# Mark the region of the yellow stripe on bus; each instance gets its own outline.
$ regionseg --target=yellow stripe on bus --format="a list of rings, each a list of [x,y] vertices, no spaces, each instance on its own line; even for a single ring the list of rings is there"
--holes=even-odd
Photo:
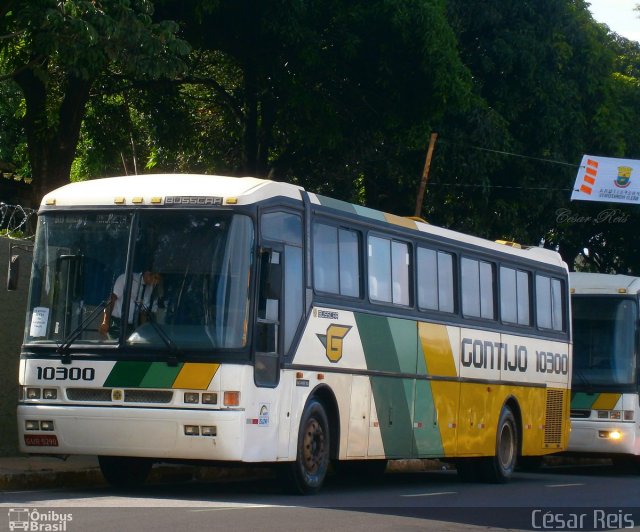
[[[456,377],[457,373],[449,338],[446,326],[437,324],[419,322],[418,326],[419,328],[419,335],[425,359],[428,374],[441,376]]]
[[[617,403],[621,397],[621,394],[617,393],[601,393],[596,401],[593,403],[592,408],[594,410],[610,410],[614,409]]]
[[[185,363],[173,384],[172,389],[185,389],[206,390],[214,377],[221,364],[195,363]]]
[[[418,322],[418,332],[425,360],[427,374],[432,376],[457,377],[457,372],[449,337],[446,326],[437,324]],[[445,456],[456,456],[456,445],[458,421],[458,405],[460,389],[460,382],[431,380],[432,395],[437,413],[437,422],[440,433],[443,449]]]
[[[417,229],[417,225],[416,222],[410,219],[403,217],[387,213],[384,213],[385,220],[390,223],[404,227],[410,229]]]

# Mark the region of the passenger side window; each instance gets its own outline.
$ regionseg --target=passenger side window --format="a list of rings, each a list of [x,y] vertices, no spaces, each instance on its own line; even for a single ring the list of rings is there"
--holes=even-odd
[[[565,330],[564,317],[564,300],[562,288],[562,282],[560,279],[547,277],[542,275],[536,275],[536,311],[537,323],[540,328],[549,329],[557,331],[561,331]]]
[[[382,237],[370,236],[368,240],[369,295],[372,301],[391,303],[406,306],[410,305],[410,257],[408,244]]]
[[[462,302],[462,309],[465,316],[486,318],[487,319],[495,319],[494,304],[494,267],[492,263],[462,257],[461,262]]]
[[[501,304],[500,309],[502,322],[521,325],[530,325],[530,273],[506,267],[500,267],[500,296]]]
[[[316,223],[313,227],[313,264],[314,286],[317,291],[353,297],[360,297],[360,261],[359,257],[360,235],[357,231],[341,228],[320,223]]]
[[[419,247],[417,251],[418,303],[419,307],[423,309],[437,310],[450,313],[454,312],[453,256],[449,253]]]

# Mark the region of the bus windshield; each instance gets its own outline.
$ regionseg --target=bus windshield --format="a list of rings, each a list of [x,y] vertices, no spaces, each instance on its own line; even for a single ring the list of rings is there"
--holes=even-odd
[[[581,297],[574,297],[572,302],[574,350],[574,371],[573,384],[574,388],[634,385],[636,372],[635,338],[638,315],[637,305],[634,300],[617,297]]]
[[[253,259],[254,230],[252,220],[245,215],[194,211],[167,211],[149,210],[136,213],[45,213],[39,218],[28,311],[24,343],[66,345],[111,345],[122,343],[132,347],[149,347],[155,352],[164,349],[239,349],[247,344],[250,272]],[[101,328],[105,310],[110,316],[110,322]],[[127,263],[128,249],[133,250]]]

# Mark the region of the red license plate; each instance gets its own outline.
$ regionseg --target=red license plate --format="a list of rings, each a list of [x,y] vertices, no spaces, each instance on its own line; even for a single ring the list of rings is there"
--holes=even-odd
[[[25,444],[28,446],[51,446],[58,447],[58,441],[57,436],[53,435],[25,435],[24,438]]]

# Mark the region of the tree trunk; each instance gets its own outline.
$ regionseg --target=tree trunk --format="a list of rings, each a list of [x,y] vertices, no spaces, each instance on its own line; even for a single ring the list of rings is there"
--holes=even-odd
[[[67,78],[65,94],[57,109],[57,120],[49,121],[47,109],[47,85],[31,70],[24,70],[15,76],[15,80],[21,88],[25,97],[26,109],[24,124],[27,137],[29,161],[31,166],[33,185],[32,201],[34,208],[38,206],[43,196],[52,190],[69,183],[70,172],[80,134],[80,130],[86,107],[92,82],[71,76]]]

